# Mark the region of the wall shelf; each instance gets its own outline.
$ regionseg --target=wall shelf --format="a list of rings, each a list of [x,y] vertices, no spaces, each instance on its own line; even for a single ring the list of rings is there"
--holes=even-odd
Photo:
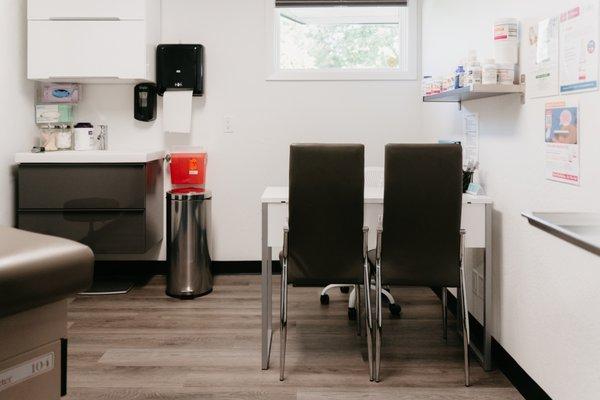
[[[530,224],[562,239],[600,256],[600,213],[590,213],[564,212],[560,213],[552,212],[523,212],[522,215],[529,220]]]
[[[459,104],[459,109],[462,109],[462,102],[467,101],[485,98],[515,94],[520,95],[523,105],[525,101],[525,85],[503,85],[497,84],[493,85],[473,84],[462,88],[452,90],[442,93],[423,97],[423,102],[457,103]]]

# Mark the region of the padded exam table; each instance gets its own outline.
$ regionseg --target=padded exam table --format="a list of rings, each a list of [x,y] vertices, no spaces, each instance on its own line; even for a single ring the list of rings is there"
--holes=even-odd
[[[24,231],[0,226],[0,400],[40,399],[49,400],[60,399],[66,392],[67,308],[67,298],[89,287],[92,283],[94,255],[88,247],[69,240]]]

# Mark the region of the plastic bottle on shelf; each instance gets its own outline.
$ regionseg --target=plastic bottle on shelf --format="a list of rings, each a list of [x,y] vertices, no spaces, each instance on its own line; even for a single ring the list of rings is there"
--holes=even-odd
[[[494,85],[498,83],[498,68],[496,63],[494,59],[487,59],[483,66],[482,79],[482,83],[485,85]]]
[[[464,87],[465,81],[465,76],[466,72],[464,68],[464,62],[461,61],[456,71],[455,72],[455,82],[454,89],[459,89],[463,87]]]
[[[443,85],[443,92],[446,92],[454,89],[455,83],[454,84],[455,78],[453,74],[452,74],[445,77]]]
[[[432,93],[433,87],[432,89],[433,79],[431,75],[425,75],[423,78],[422,86],[422,90],[423,96],[430,96]]]
[[[464,86],[475,84],[479,84],[482,83],[482,68],[481,64],[477,59],[477,55],[476,51],[472,50],[469,52],[469,56],[467,64],[467,68],[465,73]]]
[[[443,77],[439,77],[434,80],[433,79],[432,88],[432,95],[440,94],[442,91],[443,81]]]
[[[456,76],[453,74],[452,73],[449,77],[449,81],[448,90],[454,90],[456,85]]]

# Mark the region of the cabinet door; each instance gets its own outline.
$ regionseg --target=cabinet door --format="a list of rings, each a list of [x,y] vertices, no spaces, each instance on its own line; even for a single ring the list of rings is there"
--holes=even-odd
[[[485,211],[486,204],[463,204],[462,215],[461,228],[466,230],[465,245],[468,248],[485,248],[486,244],[485,239],[485,230],[486,226]]]
[[[78,164],[20,164],[18,171],[18,208],[22,210],[27,209],[145,209],[145,169],[143,164],[112,164],[100,165]]]
[[[57,210],[55,211],[19,211],[17,217],[17,224],[19,229],[70,239],[87,245],[97,254],[140,254],[146,251],[145,211],[124,211],[120,212],[106,211],[79,211]]]
[[[35,20],[62,19],[109,19],[132,20],[144,20],[146,12],[146,2],[149,0],[28,0],[28,20]]]
[[[68,79],[93,78],[146,79],[147,67],[145,35],[145,21],[29,21],[28,26],[28,79]]]

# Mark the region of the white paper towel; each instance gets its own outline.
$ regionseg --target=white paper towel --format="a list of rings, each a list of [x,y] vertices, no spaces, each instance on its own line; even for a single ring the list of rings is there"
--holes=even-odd
[[[192,117],[192,103],[193,91],[166,91],[163,96],[163,129],[165,132],[180,133],[191,133]]]

